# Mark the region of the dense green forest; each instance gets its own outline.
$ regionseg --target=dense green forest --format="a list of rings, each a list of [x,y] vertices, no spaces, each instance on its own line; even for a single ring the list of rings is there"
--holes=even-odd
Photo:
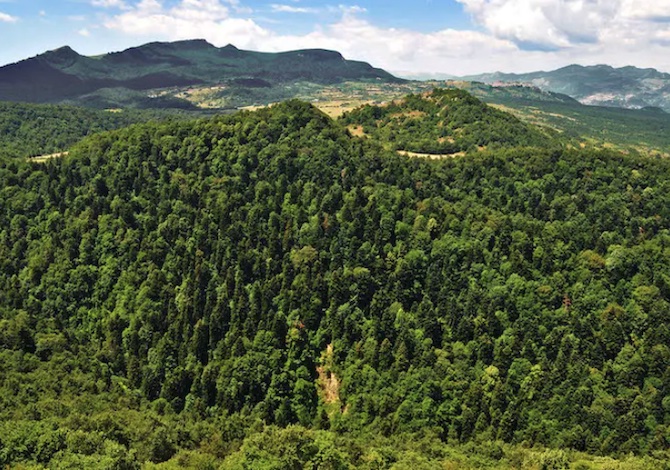
[[[541,145],[549,138],[509,117],[496,135],[521,135],[519,144],[442,160],[401,157],[373,138],[359,139],[306,103],[291,101],[259,111],[185,122],[148,123],[90,137],[73,148],[68,157],[40,164],[4,158],[0,171],[0,465],[66,468],[182,468],[430,468],[625,469],[668,468],[670,426],[670,161]]]
[[[103,111],[71,106],[0,102],[0,157],[30,157],[64,151],[84,137],[103,131],[121,128],[136,123],[159,119],[185,119],[188,114],[175,111],[123,110]]]

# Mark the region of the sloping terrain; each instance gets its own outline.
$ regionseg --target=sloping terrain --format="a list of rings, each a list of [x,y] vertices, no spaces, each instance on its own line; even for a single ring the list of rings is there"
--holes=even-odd
[[[167,118],[168,114],[156,111],[119,110],[107,111],[87,109],[70,106],[0,102],[0,157],[19,157],[23,158],[63,152],[83,138],[99,132],[121,128],[136,123],[156,119]],[[170,119],[177,119],[181,116],[173,112],[169,114]]]
[[[383,106],[366,105],[343,115],[342,122],[350,127],[354,134],[371,136],[381,142],[385,142],[397,150],[428,154],[447,155],[474,149],[488,147],[549,146],[551,141],[550,137],[537,128],[524,123],[513,116],[490,107],[465,91],[454,89],[436,89],[431,92],[418,95],[411,95]]]
[[[658,107],[670,112],[670,75],[653,69],[642,69],[630,66],[619,68],[603,65],[589,66],[572,65],[553,71],[543,71],[521,74],[495,73],[464,77],[465,80],[489,83],[524,83],[539,87],[543,90],[565,94],[574,98],[584,104],[639,109],[647,107]]]
[[[670,114],[656,108],[634,109],[584,105],[565,95],[540,90],[536,87],[524,85],[499,85],[493,86],[477,82],[458,82],[447,82],[445,86],[462,88],[487,103],[501,106],[525,122],[558,131],[565,140],[577,145],[584,145],[600,147],[614,147],[625,151],[667,155],[670,151]]]
[[[218,49],[202,39],[169,43],[152,43],[118,52],[96,57],[85,57],[66,46],[14,64],[0,67],[0,100],[32,102],[59,102],[65,100],[75,100],[103,89],[113,89],[142,91],[167,88],[182,88],[201,85],[228,85],[252,90],[299,80],[325,84],[348,80],[382,80],[392,82],[402,81],[389,74],[366,63],[346,60],[337,52],[322,50],[304,50],[279,53],[264,53],[240,50],[231,45]],[[154,107],[169,107],[164,103],[157,101]],[[83,104],[96,103],[89,97]]]
[[[433,160],[401,157],[373,136],[360,140],[309,104],[293,101],[257,111],[186,122],[149,123],[92,136],[71,149],[70,155],[38,164],[19,159],[0,162],[0,466],[40,468],[135,468],[165,462],[169,468],[373,468],[622,469],[661,468],[669,460],[670,324],[670,161],[616,153],[536,147],[550,137],[460,92],[447,92],[409,97],[393,113],[370,107],[370,114],[413,113],[408,124],[416,136],[433,140],[432,109],[454,112],[452,129],[482,132],[487,149],[453,159]],[[333,393],[323,393],[325,378]]]
[[[34,157],[49,154],[59,154],[67,150],[85,137],[101,132],[126,127],[132,124],[154,120],[176,120],[192,118],[205,115],[204,111],[189,113],[177,111],[116,109],[107,111],[60,105],[0,102],[0,157]]]

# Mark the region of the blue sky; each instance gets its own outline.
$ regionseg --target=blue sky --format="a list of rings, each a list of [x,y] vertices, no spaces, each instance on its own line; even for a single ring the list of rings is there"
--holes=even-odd
[[[401,74],[466,74],[499,70],[517,72],[555,68],[572,63],[590,64],[633,65],[670,71],[670,0],[386,0],[354,0],[350,2],[317,0],[0,0],[0,64],[14,62],[67,44],[82,54],[90,55],[119,50],[151,41],[203,38],[218,46],[232,43],[241,48],[268,51],[318,47],[338,50],[348,58],[362,60]]]

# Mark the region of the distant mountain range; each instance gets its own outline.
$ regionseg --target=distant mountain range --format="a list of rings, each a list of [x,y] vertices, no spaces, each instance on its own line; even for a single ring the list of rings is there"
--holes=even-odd
[[[122,51],[91,57],[81,55],[67,46],[0,68],[0,101],[73,104],[99,108],[133,107],[140,108],[195,108],[202,104],[198,93],[205,92],[216,108],[275,102],[300,95],[294,84],[315,84],[322,87],[347,81],[364,81],[394,84],[406,81],[364,62],[347,60],[338,52],[319,49],[301,50],[278,53],[267,53],[241,50],[232,45],[218,48],[202,39],[172,42],[154,42]],[[495,85],[512,84],[532,85],[542,91],[557,93],[576,99],[583,104],[637,109],[656,108],[670,112],[670,75],[656,70],[632,67],[614,68],[606,65],[588,66],[571,65],[560,69],[520,74],[494,73],[469,76],[461,79]],[[424,79],[443,80],[446,76],[412,74],[408,71],[405,76]]]
[[[511,113],[526,123],[534,124],[549,132],[556,131],[572,145],[579,146],[583,145],[610,148],[614,147],[628,152],[670,156],[670,114],[657,107],[647,107],[640,109],[628,109],[619,107],[586,105],[564,94],[541,90],[537,87],[526,84],[491,85],[480,82],[468,82],[460,81],[447,81],[443,86],[462,89],[490,105]]]
[[[521,74],[494,73],[462,77],[468,81],[477,81],[489,84],[513,83],[518,84],[529,84],[544,90],[568,95],[584,104],[637,109],[655,106],[670,112],[670,75],[651,68],[643,69],[630,66],[619,68],[603,65],[589,66],[571,65],[557,70],[547,72],[543,71]]]
[[[140,94],[136,92],[172,87],[184,87],[210,85],[233,86],[245,88],[269,88],[279,84],[296,81],[307,81],[322,84],[336,83],[347,80],[382,80],[388,82],[403,81],[388,73],[363,62],[345,60],[339,52],[317,49],[275,53],[266,53],[240,50],[231,45],[218,48],[203,40],[189,40],[167,43],[155,42],[118,52],[95,57],[82,56],[67,46],[0,68],[0,100],[30,102],[73,102],[103,107],[109,104],[110,89],[115,97],[123,96],[147,99],[146,93]],[[188,102],[171,97],[162,98],[171,102],[159,104],[170,106],[192,106]],[[154,99],[161,97],[149,96]]]

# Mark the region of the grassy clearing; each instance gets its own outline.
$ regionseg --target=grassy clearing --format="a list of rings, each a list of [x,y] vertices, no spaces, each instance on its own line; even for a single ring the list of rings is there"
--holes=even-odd
[[[421,153],[402,150],[397,150],[397,153],[404,156],[434,159],[454,158],[459,157],[466,155],[466,152],[458,152],[451,154],[441,154]]]
[[[374,101],[366,100],[336,100],[332,101],[314,101],[312,104],[333,119],[340,117],[343,114],[366,104],[372,104]]]
[[[70,153],[66,151],[62,152],[60,152],[44,155],[37,156],[33,157],[29,157],[29,161],[40,163],[46,162],[48,160],[55,158],[59,158],[65,156],[66,156]]]

